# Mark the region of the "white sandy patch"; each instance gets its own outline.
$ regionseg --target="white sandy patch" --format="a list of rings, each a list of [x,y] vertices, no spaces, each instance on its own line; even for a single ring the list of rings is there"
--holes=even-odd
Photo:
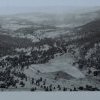
[[[84,78],[85,77],[81,71],[76,67],[78,66],[74,66],[72,65],[73,59],[68,55],[62,55],[64,56],[56,57],[56,58],[49,61],[49,63],[44,64],[32,65],[30,66],[31,70],[33,67],[33,71],[34,69],[37,70],[38,70],[42,72],[43,73],[47,72],[45,73],[50,72],[63,71],[72,76],[76,78]]]

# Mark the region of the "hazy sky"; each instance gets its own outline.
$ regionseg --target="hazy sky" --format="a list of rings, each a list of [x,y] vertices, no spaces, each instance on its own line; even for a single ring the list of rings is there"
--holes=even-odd
[[[55,6],[56,4],[56,6],[60,5],[71,6],[99,6],[100,4],[100,0],[0,0],[0,7],[10,7],[8,6],[13,7],[13,6],[20,7],[30,7],[31,5],[31,7],[46,6]]]
[[[24,11],[28,12],[27,11],[33,10],[28,8],[35,8],[33,7],[37,8],[46,7],[50,6],[48,7],[55,6],[68,6],[66,7],[71,6],[84,7],[88,7],[93,6],[91,7],[96,6],[100,6],[100,0],[0,0],[0,14],[3,14],[1,13],[6,14],[4,13],[8,14],[7,13],[9,14],[13,12],[14,13],[18,13],[22,11],[22,12]]]

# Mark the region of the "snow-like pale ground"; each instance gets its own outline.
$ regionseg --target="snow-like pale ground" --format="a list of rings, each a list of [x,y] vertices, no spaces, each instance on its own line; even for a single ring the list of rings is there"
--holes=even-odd
[[[100,85],[99,82],[91,77],[87,77],[76,67],[78,66],[72,66],[73,59],[72,58],[69,54],[65,54],[65,55],[57,57],[55,57],[55,59],[50,60],[49,63],[45,64],[32,65],[27,69],[24,70],[24,72],[27,76],[28,78],[29,76],[29,80],[34,77],[35,79],[39,79],[41,76],[42,78],[47,80],[46,85],[47,86],[49,86],[51,84],[56,87],[58,86],[56,85],[60,85],[62,87],[67,87],[68,90],[73,89],[75,88],[73,87],[79,88],[77,87],[81,86],[85,87],[86,85],[90,85],[94,87],[98,87],[99,89]],[[57,80],[54,79],[55,77],[54,73],[53,75],[52,72],[56,72],[57,71],[63,71],[72,76],[76,78],[72,79],[63,79],[61,78]],[[31,84],[27,83],[26,86],[26,88],[30,88],[31,86]],[[40,90],[42,90],[38,88],[38,92]],[[40,73],[37,72],[40,71]]]
[[[71,56],[69,54],[65,54],[65,55],[57,57],[56,58],[49,61],[50,62],[45,64],[31,65],[30,67],[33,71],[35,69],[36,70],[40,70],[40,72],[45,73],[52,72],[61,71],[65,72],[70,75],[78,79],[79,78],[83,78],[86,76],[76,67],[78,66],[73,66],[72,64],[73,60]]]

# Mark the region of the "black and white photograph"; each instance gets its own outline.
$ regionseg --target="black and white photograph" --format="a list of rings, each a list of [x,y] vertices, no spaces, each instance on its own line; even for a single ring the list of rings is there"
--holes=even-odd
[[[20,92],[24,91],[31,92],[52,92],[79,91],[100,91],[100,0],[0,0],[0,92],[15,92],[13,91]]]

